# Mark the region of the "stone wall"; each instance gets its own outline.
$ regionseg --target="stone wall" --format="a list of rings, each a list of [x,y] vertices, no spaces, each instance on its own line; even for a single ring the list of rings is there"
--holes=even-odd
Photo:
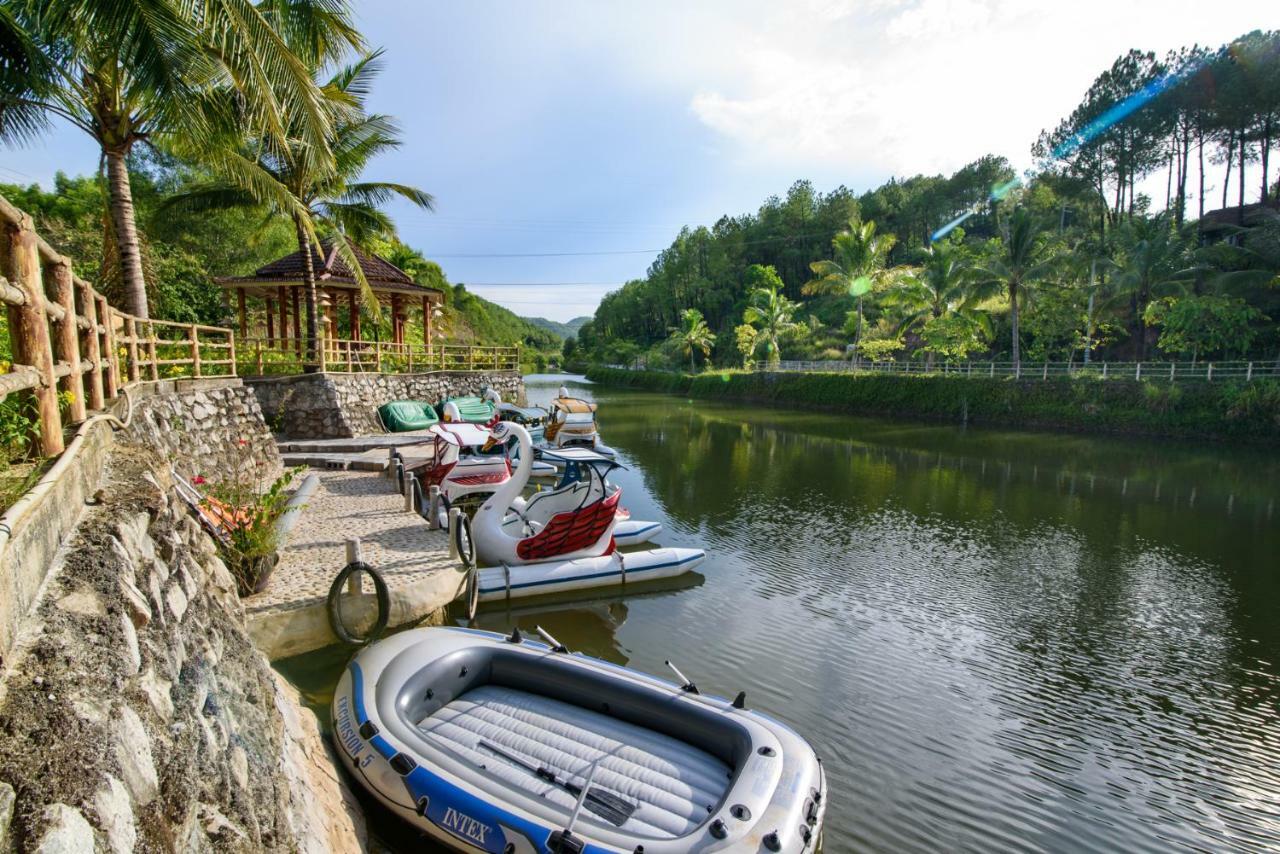
[[[267,422],[276,432],[293,439],[345,438],[382,432],[375,415],[377,407],[389,401],[407,399],[435,402],[444,397],[478,395],[487,387],[495,388],[504,399],[523,403],[525,396],[523,379],[517,372],[435,372],[422,374],[350,374],[328,373],[276,378],[259,378],[245,381],[254,391]]]
[[[234,581],[210,540],[188,513],[150,447],[116,447],[96,497],[66,547],[59,552],[38,605],[0,683],[0,851],[354,851],[363,848],[363,827],[355,802],[335,772],[314,716],[300,709],[297,698],[248,639]],[[197,426],[208,426],[193,397],[174,410],[158,401],[143,410],[163,414],[190,410]]]
[[[182,476],[218,474],[232,464],[247,462],[263,465],[265,477],[280,468],[280,460],[273,437],[265,422],[255,393],[236,378],[217,380],[183,381],[150,385],[139,390],[125,439],[151,446],[161,461],[175,463]]]

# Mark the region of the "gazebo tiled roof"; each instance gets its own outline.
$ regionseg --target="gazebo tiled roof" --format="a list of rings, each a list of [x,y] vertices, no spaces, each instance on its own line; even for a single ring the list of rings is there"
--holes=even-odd
[[[353,247],[354,253],[372,289],[376,292],[431,297],[435,302],[443,295],[440,290],[415,283],[407,273],[384,259]],[[300,250],[271,262],[247,276],[217,278],[218,285],[229,288],[251,288],[264,285],[264,290],[292,284],[300,284],[303,276],[303,254]],[[346,290],[355,289],[358,285],[352,271],[339,255],[333,241],[322,241],[320,252],[314,246],[310,248],[317,286]]]

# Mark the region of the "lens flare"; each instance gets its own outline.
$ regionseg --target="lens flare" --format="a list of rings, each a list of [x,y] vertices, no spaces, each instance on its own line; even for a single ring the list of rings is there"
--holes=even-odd
[[[1054,148],[1051,154],[1052,159],[1057,160],[1067,158],[1108,130],[1124,120],[1133,113],[1149,103],[1169,88],[1203,67],[1202,62],[1192,62],[1177,70],[1164,75],[1149,83],[1136,92],[1110,108]],[[988,198],[936,230],[930,237],[930,243],[935,242],[948,234],[970,217],[980,212],[982,204],[1000,201],[1014,188],[1023,184],[1023,179],[1015,177],[1008,181],[993,187]],[[1029,170],[1024,177],[1028,183],[1036,174]]]

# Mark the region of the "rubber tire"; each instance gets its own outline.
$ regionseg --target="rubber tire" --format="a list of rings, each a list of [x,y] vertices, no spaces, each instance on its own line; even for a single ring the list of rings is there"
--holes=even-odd
[[[454,544],[463,566],[470,570],[476,566],[476,548],[471,532],[471,521],[465,514],[460,514],[455,528],[451,533],[454,539]]]
[[[465,594],[466,598],[467,617],[469,621],[474,619],[478,610],[479,604],[479,591],[478,568],[472,564],[468,571]]]
[[[326,603],[330,626],[335,635],[343,642],[352,646],[363,646],[378,639],[386,630],[390,615],[390,603],[389,590],[385,581],[377,570],[362,562],[353,562],[346,565],[338,574],[331,585]],[[365,572],[373,580],[378,609],[375,623],[368,636],[361,638],[348,632],[342,620],[340,598],[342,591],[348,579],[357,572]]]

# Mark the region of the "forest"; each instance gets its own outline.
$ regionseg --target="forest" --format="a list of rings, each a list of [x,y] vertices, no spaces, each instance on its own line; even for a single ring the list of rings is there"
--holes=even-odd
[[[1280,171],[1271,163],[1280,127],[1280,32],[1251,32],[1216,50],[1195,46],[1163,56],[1130,50],[1099,75],[1072,112],[1032,143],[1033,168],[1020,175],[1004,157],[984,155],[950,175],[897,178],[860,194],[842,186],[823,193],[806,180],[765,201],[755,213],[723,217],[710,227],[685,228],[640,278],[607,295],[570,348],[576,360],[615,364],[642,361],[654,368],[728,367],[784,359],[955,362],[971,359],[1056,361],[1280,358]]]

